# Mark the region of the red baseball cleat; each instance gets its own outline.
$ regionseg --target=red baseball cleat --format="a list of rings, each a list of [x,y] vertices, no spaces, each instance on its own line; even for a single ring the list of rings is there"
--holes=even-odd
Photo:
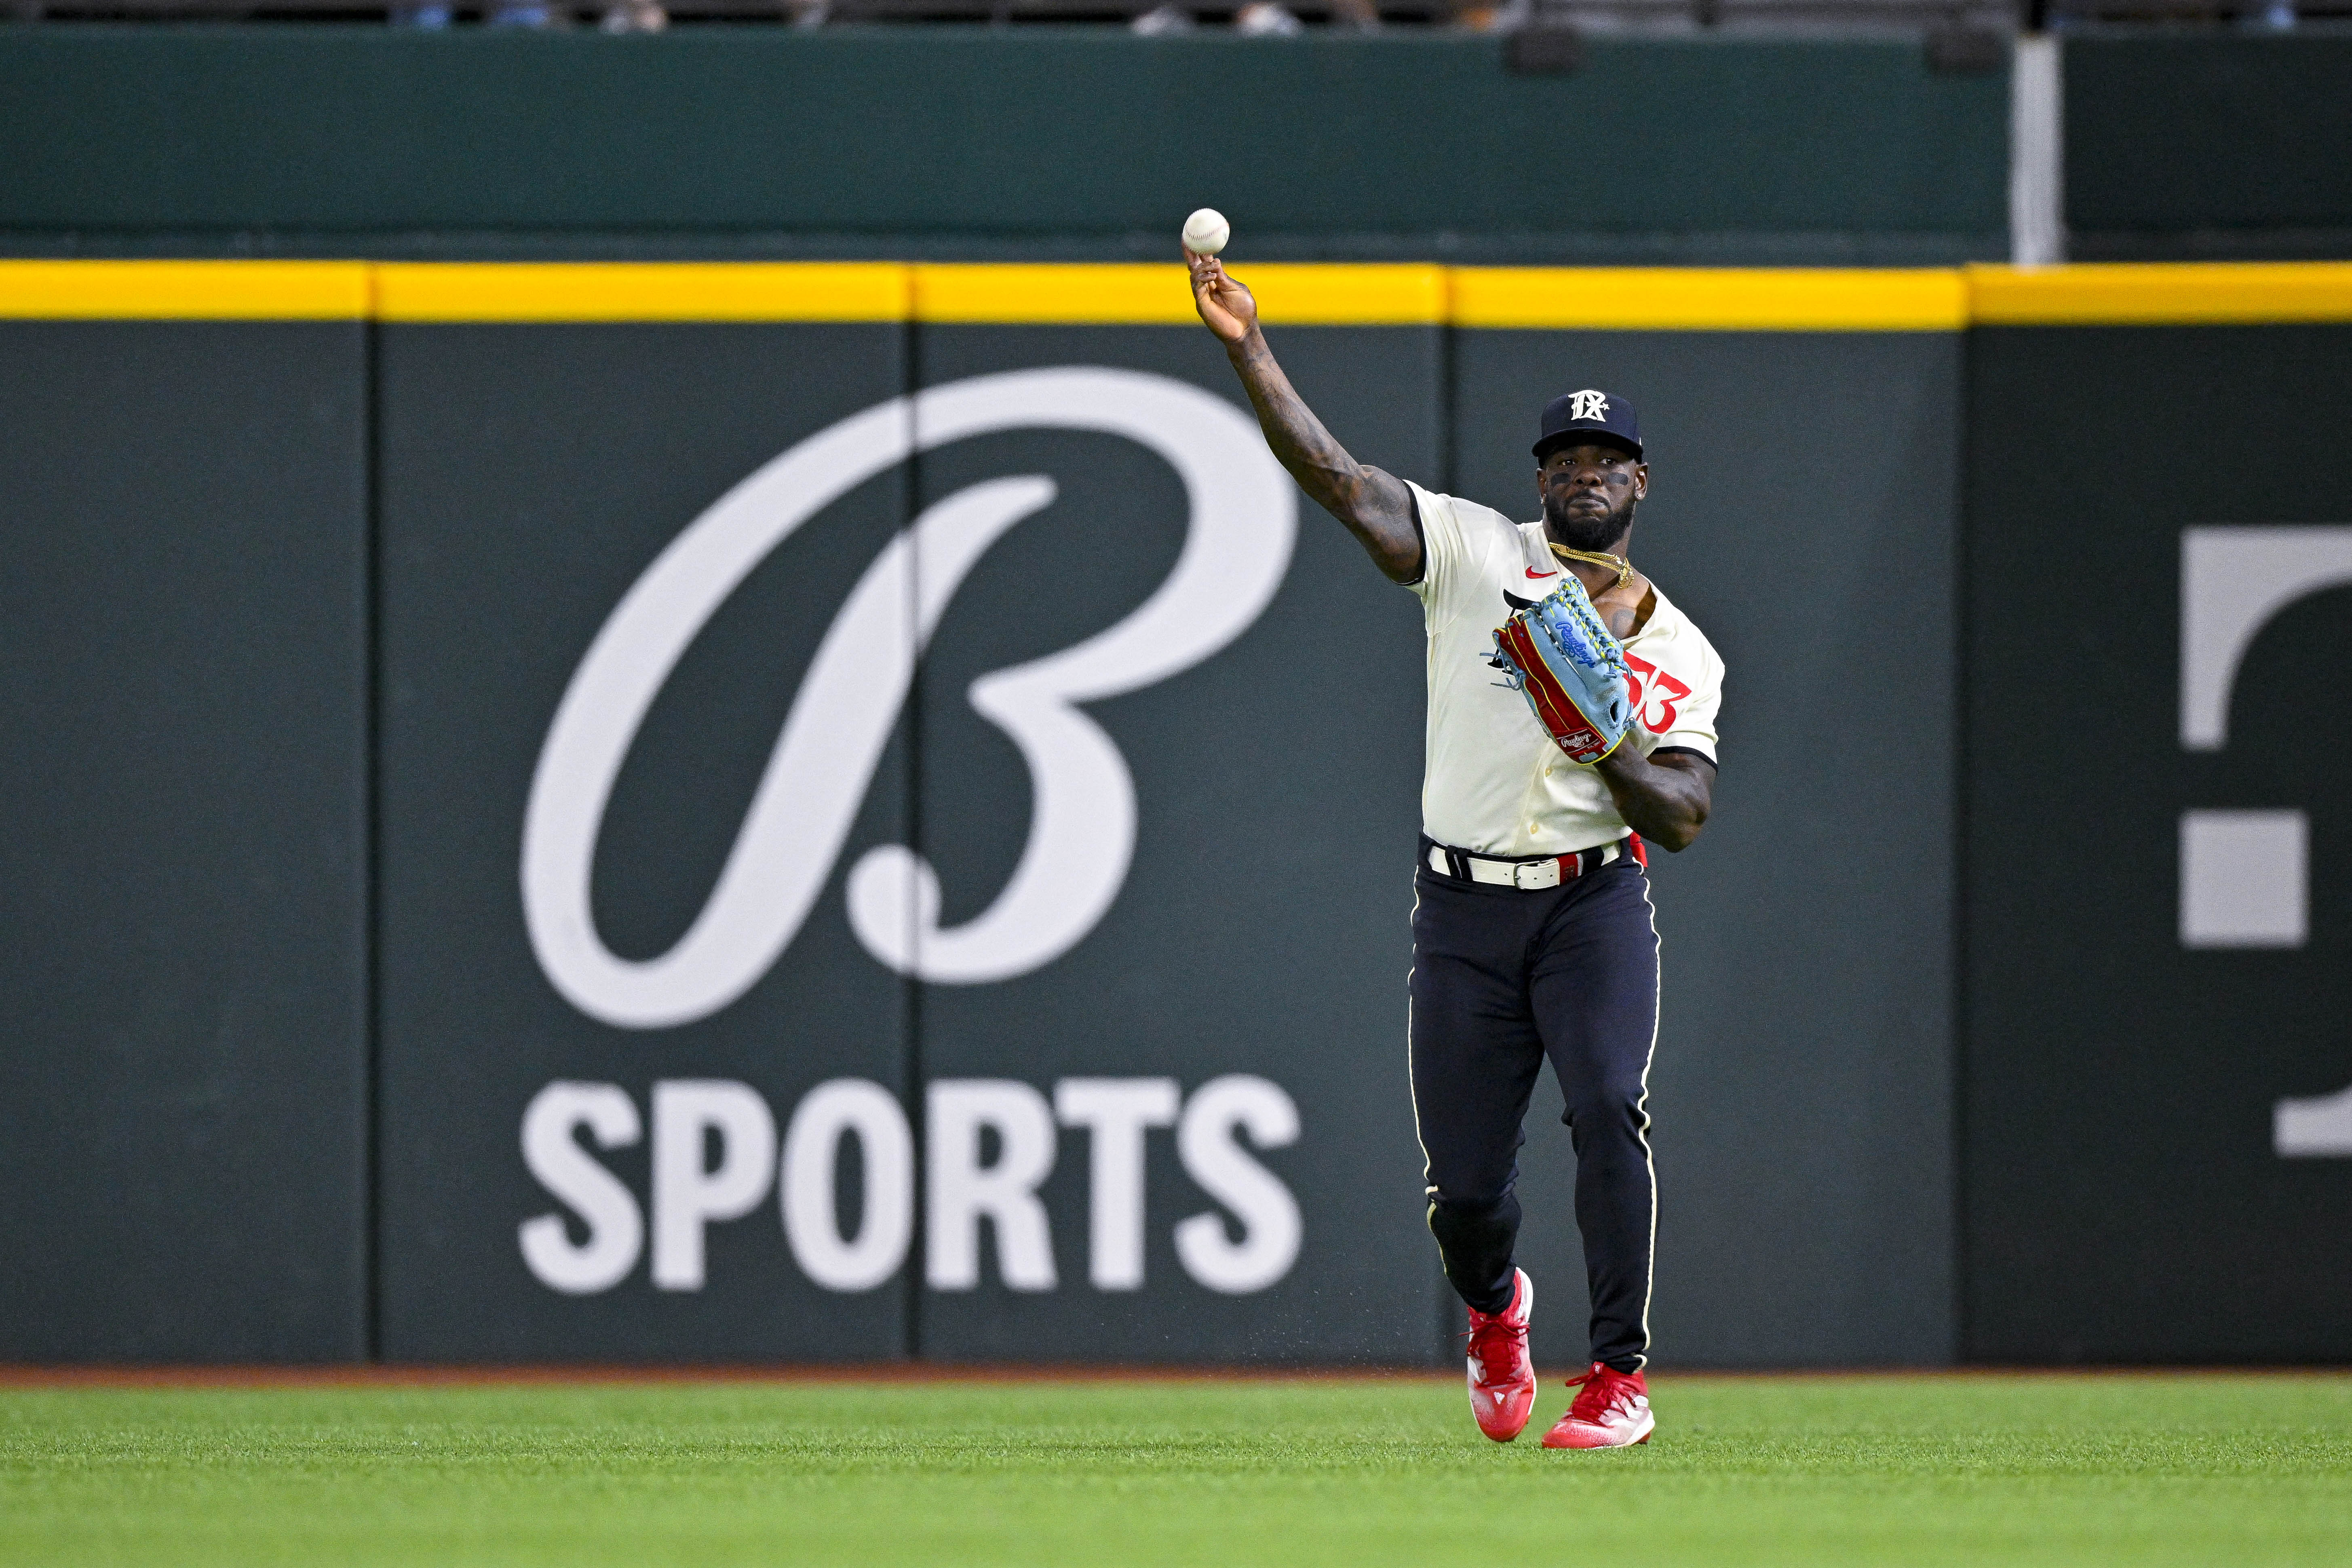
[[[1548,1448],[1598,1448],[1648,1443],[1655,1423],[1647,1397],[1643,1373],[1622,1373],[1597,1362],[1586,1374],[1568,1381],[1568,1386],[1583,1385],[1568,1413],[1546,1434],[1541,1445]]]
[[[1469,1309],[1467,1373],[1470,1403],[1478,1426],[1487,1437],[1498,1442],[1511,1442],[1528,1425],[1537,1388],[1528,1345],[1533,1295],[1532,1283],[1523,1269],[1516,1269],[1513,1299],[1504,1311],[1491,1315]]]

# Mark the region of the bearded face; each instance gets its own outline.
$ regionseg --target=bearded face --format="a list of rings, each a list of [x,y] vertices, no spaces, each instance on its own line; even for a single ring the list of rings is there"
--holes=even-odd
[[[1646,468],[1629,453],[1610,445],[1591,444],[1556,449],[1547,455],[1538,471],[1539,491],[1548,531],[1552,539],[1572,550],[1614,552],[1629,532],[1646,484]]]
[[[1571,506],[1568,500],[1547,492],[1543,500],[1545,520],[1550,537],[1570,548],[1594,552],[1616,552],[1632,527],[1639,502],[1629,491],[1621,496],[1618,507],[1605,511]]]

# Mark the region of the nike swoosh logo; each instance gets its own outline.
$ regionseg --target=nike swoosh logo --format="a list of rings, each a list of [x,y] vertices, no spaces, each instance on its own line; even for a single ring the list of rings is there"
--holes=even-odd
[[[1502,595],[1507,606],[1515,611],[1523,610],[1535,606],[1540,601],[1533,599],[1523,598],[1511,593],[1507,590],[1504,590]]]
[[[1528,578],[1539,580],[1545,578],[1557,575],[1557,571],[1538,572],[1534,568],[1526,569],[1526,574]]]

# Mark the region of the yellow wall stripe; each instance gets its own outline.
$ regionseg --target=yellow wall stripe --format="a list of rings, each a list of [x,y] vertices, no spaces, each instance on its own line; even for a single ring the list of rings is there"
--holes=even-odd
[[[889,263],[387,263],[377,267],[377,314],[383,321],[415,322],[509,321],[881,321],[904,320],[908,311],[908,268]]]
[[[1252,289],[1269,321],[1307,325],[1410,324],[1440,325],[1449,321],[1452,269],[1428,265],[1390,264],[1327,265],[1270,264],[1253,268],[1237,268],[1234,275]],[[1186,306],[1192,305],[1187,281]]]
[[[1187,269],[1180,264],[932,264],[914,268],[914,313],[918,321],[945,323],[1113,324],[1196,324]],[[1292,325],[1440,324],[1447,313],[1446,269],[1435,266],[1403,264],[1319,265],[1269,263],[1234,270],[1257,297],[1267,321]]]
[[[2204,324],[2352,321],[2352,263],[2223,263],[2216,264],[2094,264],[2024,269],[1977,266],[1969,269],[1972,321],[1984,324]]]
[[[371,266],[364,262],[124,260],[0,260],[0,319],[160,320],[366,320],[371,312]]]
[[[389,321],[895,321],[1192,325],[1196,319],[1180,264],[612,263],[403,263],[261,261],[0,260],[0,319],[379,320]],[[1975,323],[2055,325],[2352,321],[2352,263],[2130,264],[1921,269],[1441,268],[1430,264],[1236,264],[1272,325],[1455,325],[1478,328],[1687,331],[1946,331]]]
[[[1180,264],[924,264],[913,268],[913,310],[917,320],[945,323],[1070,324],[1108,323],[1177,324],[1195,319],[1184,269]]]
[[[1956,269],[1711,268],[1462,268],[1453,272],[1454,324],[1477,328],[1723,331],[1951,331],[1966,325],[1967,289]]]

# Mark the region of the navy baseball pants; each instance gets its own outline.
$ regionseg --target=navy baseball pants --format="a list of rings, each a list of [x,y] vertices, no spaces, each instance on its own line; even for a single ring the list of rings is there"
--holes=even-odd
[[[1541,1065],[1548,1057],[1563,1091],[1578,1163],[1574,1208],[1585,1250],[1591,1299],[1592,1358],[1624,1373],[1642,1369],[1646,1360],[1656,1197],[1643,1101],[1657,1019],[1658,946],[1644,868],[1630,856],[1550,889],[1526,891],[1441,876],[1428,867],[1424,842],[1413,916],[1414,961],[1411,977],[1411,1075],[1418,1133],[1427,1159],[1429,1218],[1449,1280],[1470,1307],[1491,1313],[1507,1307],[1513,1291],[1514,1245],[1522,1213],[1514,1191],[1524,1119]]]

